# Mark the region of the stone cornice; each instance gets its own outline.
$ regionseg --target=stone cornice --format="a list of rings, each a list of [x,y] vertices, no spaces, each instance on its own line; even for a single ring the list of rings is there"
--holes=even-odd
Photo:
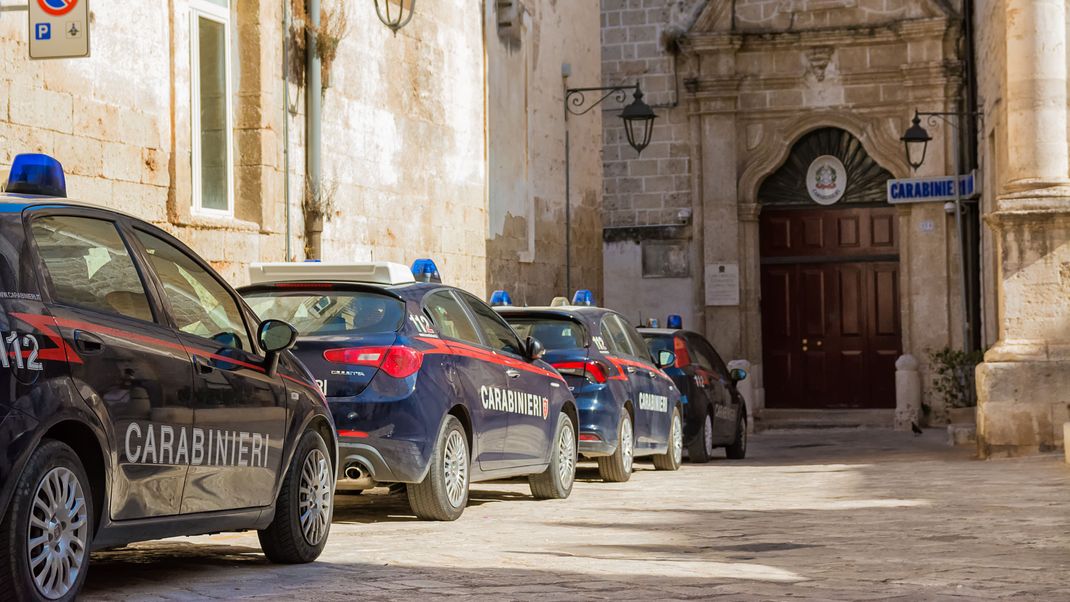
[[[761,31],[726,33],[694,33],[689,36],[690,48],[699,53],[741,49],[745,51],[750,45],[760,46],[764,49],[792,48],[829,45],[827,46],[842,47],[854,45],[869,46],[876,44],[907,41],[915,39],[935,38],[942,39],[948,28],[957,26],[950,20],[942,17],[892,22],[885,24],[795,31],[765,32]]]

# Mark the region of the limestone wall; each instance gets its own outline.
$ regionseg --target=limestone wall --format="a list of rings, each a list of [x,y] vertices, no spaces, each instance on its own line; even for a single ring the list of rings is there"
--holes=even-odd
[[[485,8],[488,93],[487,97],[488,179],[487,290],[507,289],[517,304],[548,304],[554,296],[573,294],[565,288],[565,142],[564,91],[566,86],[596,86],[600,79],[599,15],[597,3],[542,0],[513,0],[509,2],[487,2]],[[568,120],[571,137],[571,288],[589,288],[601,299],[602,267],[600,210],[602,165],[599,156],[602,140],[600,111]],[[562,76],[562,63],[570,64],[571,74],[566,80]]]

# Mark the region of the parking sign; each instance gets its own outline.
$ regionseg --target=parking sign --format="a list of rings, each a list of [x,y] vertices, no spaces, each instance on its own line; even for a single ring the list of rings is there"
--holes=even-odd
[[[75,58],[89,56],[89,21],[88,0],[29,0],[29,54],[31,59]]]

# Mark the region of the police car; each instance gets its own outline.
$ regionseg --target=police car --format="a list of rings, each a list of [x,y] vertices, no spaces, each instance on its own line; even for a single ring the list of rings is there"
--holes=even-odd
[[[324,548],[330,526],[336,449],[333,421],[312,378],[288,351],[297,334],[289,324],[271,320],[260,323],[236,293],[187,247],[151,224],[113,211],[66,201],[62,166],[45,155],[20,155],[15,159],[5,193],[0,193],[0,390],[0,598],[24,600],[73,600],[86,578],[90,551],[143,540],[235,530],[258,530],[264,553],[275,562],[292,563],[313,561]]]
[[[604,481],[623,482],[630,478],[635,456],[652,456],[655,467],[660,470],[678,470],[682,457],[682,419],[680,394],[671,379],[660,369],[675,361],[671,352],[663,353],[657,362],[652,358],[644,340],[624,317],[610,310],[594,306],[591,291],[578,291],[571,305],[562,297],[549,307],[512,307],[500,292],[494,300],[495,308],[519,334],[541,342],[546,350],[546,358],[565,378],[576,399],[580,421],[579,450],[583,456],[597,459],[600,475]]]
[[[735,384],[747,378],[746,370],[738,369],[729,370],[712,345],[700,334],[682,329],[681,316],[669,316],[666,328],[640,328],[639,332],[647,341],[651,353],[657,355],[668,351],[673,353],[676,361],[665,369],[687,401],[684,407],[685,421],[684,435],[690,461],[701,463],[709,461],[716,447],[724,447],[728,459],[742,459],[746,456],[747,438],[746,405]]]
[[[339,490],[363,490],[381,484],[403,484],[413,513],[424,520],[456,520],[467,505],[469,482],[527,475],[535,498],[566,498],[572,490],[576,464],[577,409],[563,378],[541,359],[543,348],[535,339],[522,340],[489,306],[465,291],[443,285],[433,262],[422,260],[411,268],[391,263],[347,264],[297,263],[254,265],[251,269],[251,286],[239,289],[260,316],[290,321],[300,332],[294,351],[318,379],[335,417],[340,441]]]

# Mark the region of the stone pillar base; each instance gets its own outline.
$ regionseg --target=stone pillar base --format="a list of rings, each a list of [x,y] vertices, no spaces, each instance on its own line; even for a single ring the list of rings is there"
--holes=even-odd
[[[1020,361],[1008,362],[992,361],[981,364],[977,371],[978,408],[977,415],[977,438],[978,452],[981,457],[1014,456],[1056,451],[1064,446],[1063,423],[1070,421],[1070,360],[1053,361]]]

